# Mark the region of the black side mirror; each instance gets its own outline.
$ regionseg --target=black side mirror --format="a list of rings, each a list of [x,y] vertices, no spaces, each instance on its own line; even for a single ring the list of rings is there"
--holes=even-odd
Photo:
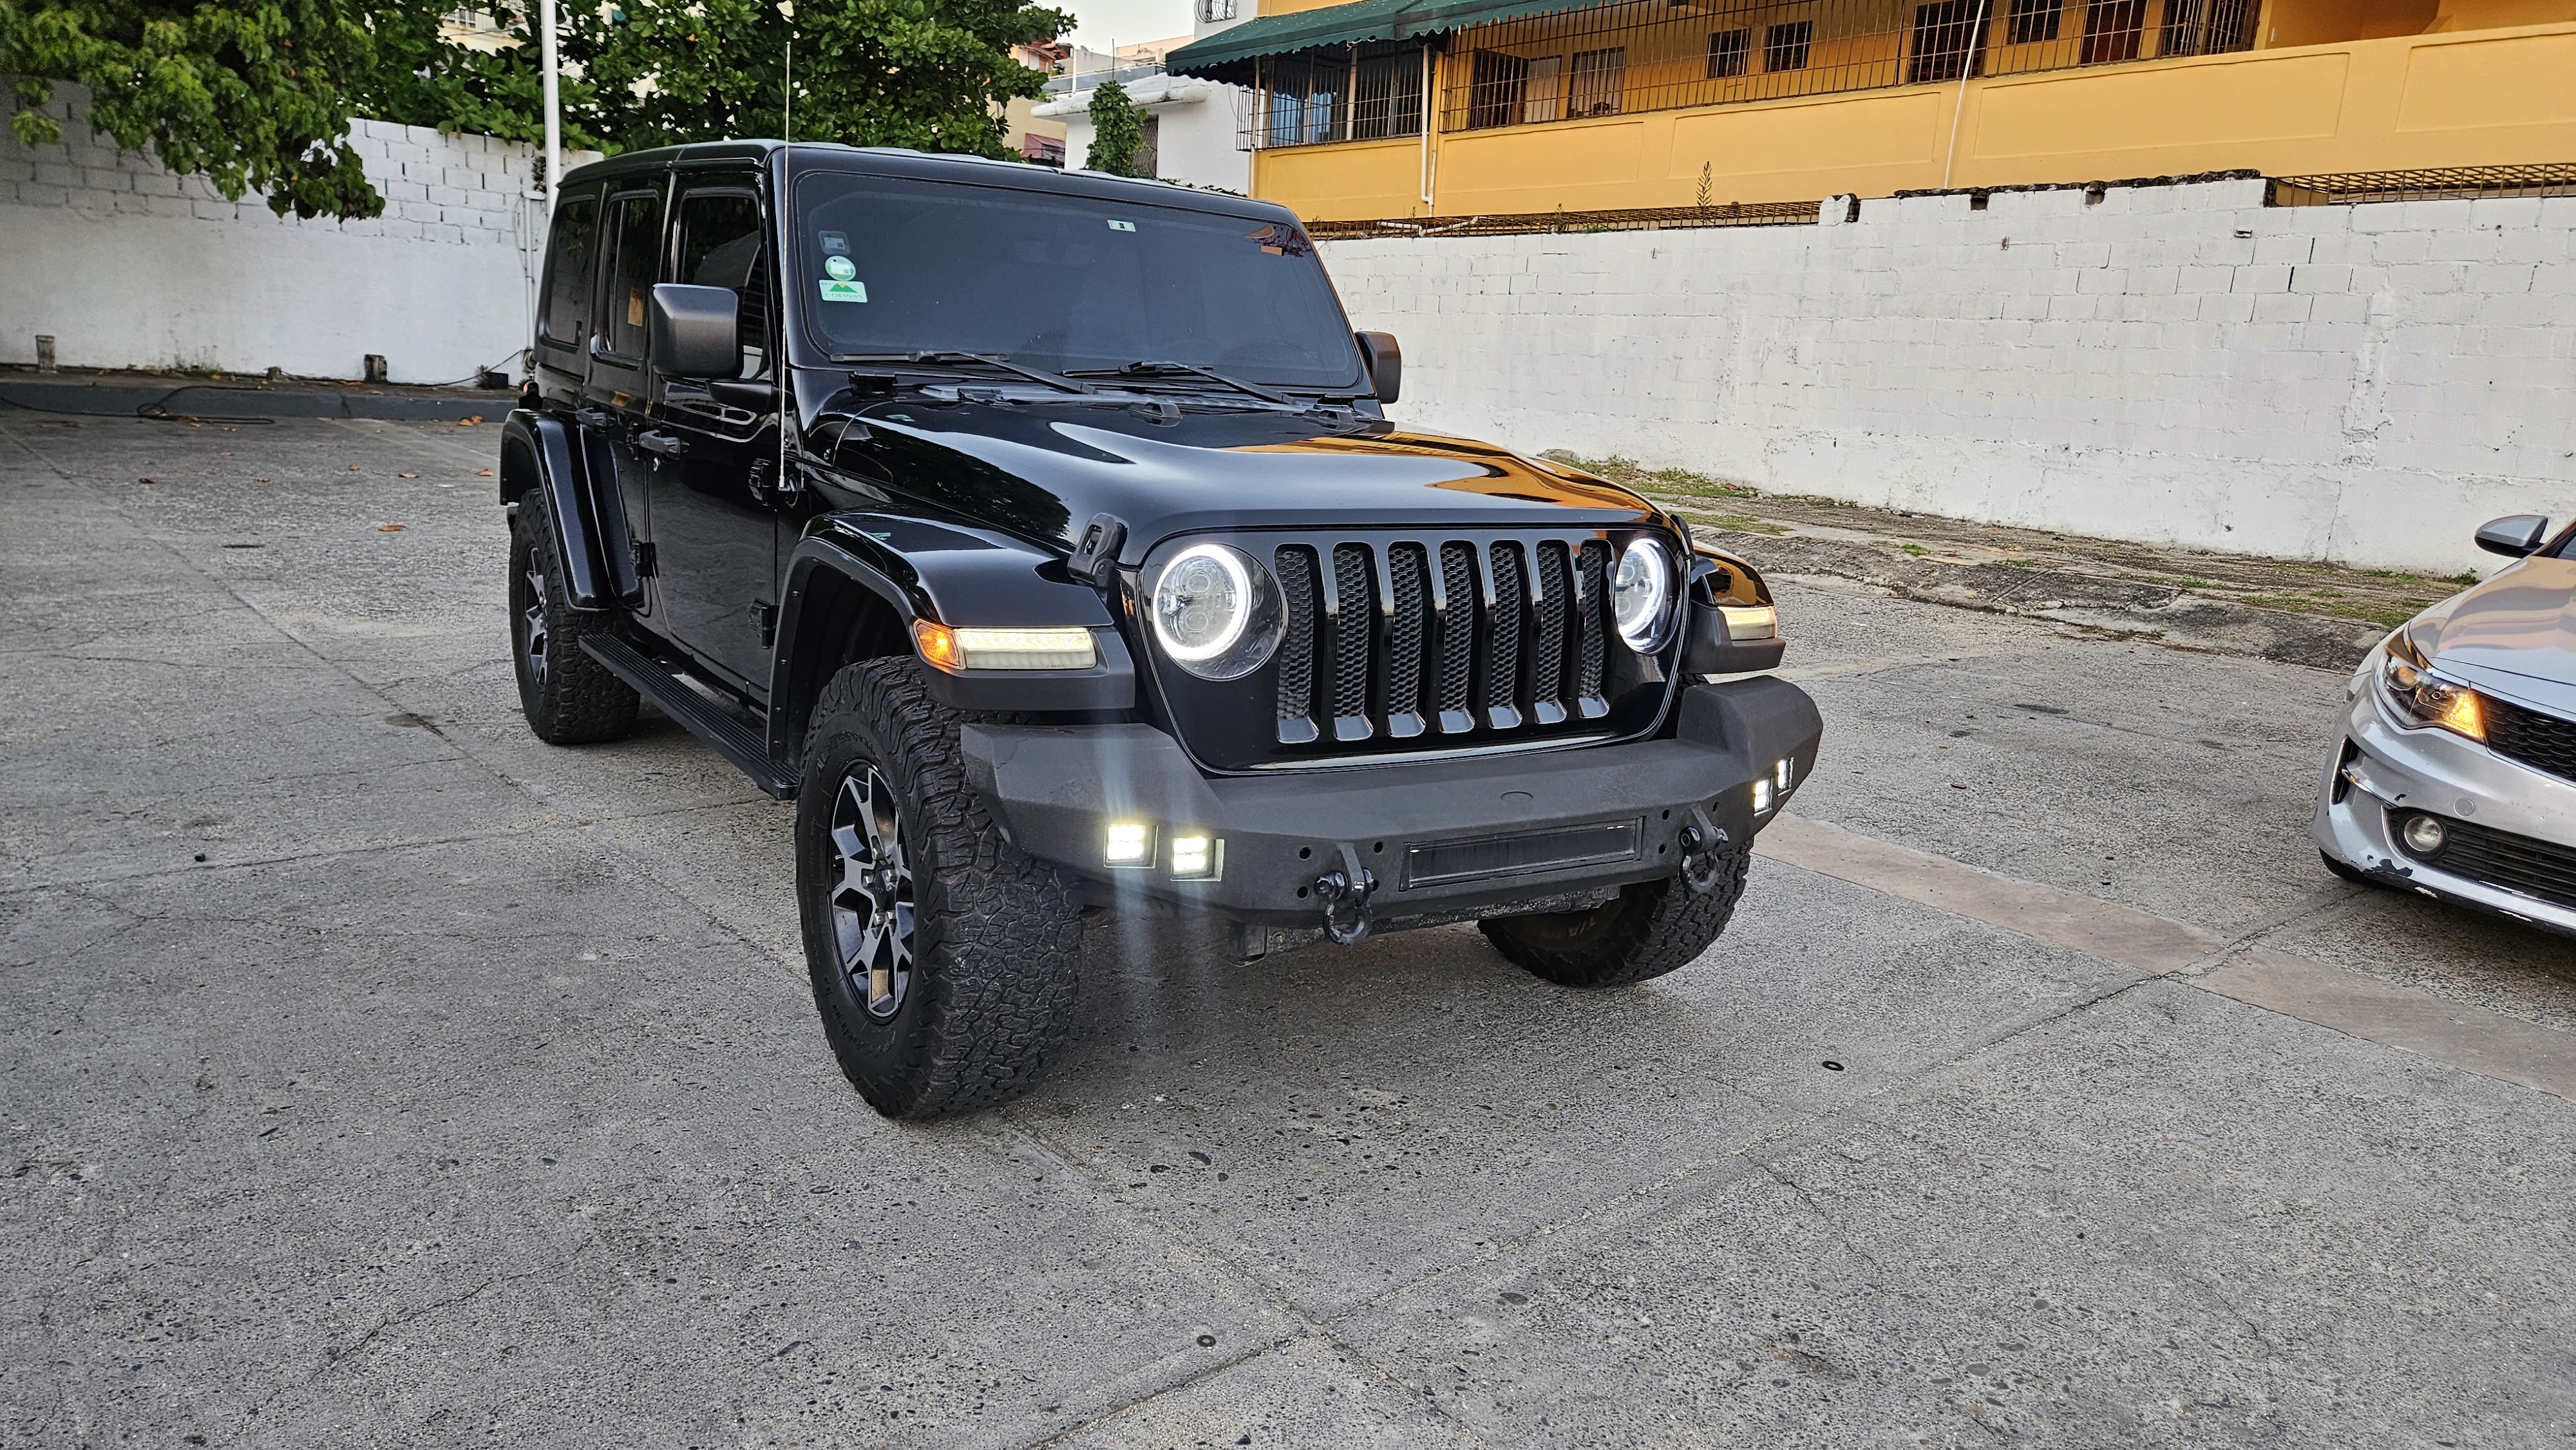
[[[740,372],[739,299],[734,289],[680,284],[659,284],[652,288],[649,325],[650,358],[654,369],[665,376],[694,379],[734,378]]]
[[[1362,331],[1354,335],[1375,394],[1380,403],[1395,403],[1400,395],[1402,368],[1401,348],[1391,333]]]
[[[2526,557],[2539,549],[2547,537],[2548,521],[2545,516],[2515,515],[2492,520],[2478,529],[2475,535],[2476,545],[2486,551],[2515,558]]]

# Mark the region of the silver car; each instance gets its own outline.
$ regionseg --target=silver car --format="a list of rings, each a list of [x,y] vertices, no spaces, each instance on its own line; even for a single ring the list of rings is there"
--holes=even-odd
[[[2515,516],[2492,521],[2477,532],[2479,547],[2517,558],[2515,565],[2420,614],[2373,649],[2351,681],[2349,718],[2322,784],[2312,830],[2327,866],[2339,875],[2480,908],[2576,936],[2576,525],[2551,538],[2542,516]]]

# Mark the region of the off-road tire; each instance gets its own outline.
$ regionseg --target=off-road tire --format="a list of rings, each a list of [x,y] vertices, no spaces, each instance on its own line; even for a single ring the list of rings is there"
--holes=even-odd
[[[1749,842],[1714,852],[1717,880],[1709,893],[1694,893],[1675,877],[1626,887],[1617,899],[1584,911],[1481,919],[1479,928],[1504,957],[1535,975],[1560,986],[1589,990],[1625,986],[1668,973],[1693,961],[1715,941],[1729,921],[1745,885],[1750,859]]]
[[[1083,937],[1081,910],[1056,870],[1007,844],[990,809],[967,782],[958,735],[963,716],[933,699],[915,660],[893,658],[854,662],[832,678],[816,703],[805,742],[796,831],[800,912],[813,991],[827,1039],[845,1075],[873,1107],[890,1118],[921,1118],[986,1108],[1028,1092],[1069,1034],[1078,989]],[[871,764],[890,785],[901,816],[914,915],[909,984],[887,1020],[874,1018],[841,962],[832,909],[838,857],[831,835],[832,812],[845,781]]]
[[[573,609],[541,492],[532,489],[520,502],[512,522],[508,600],[512,658],[524,714],[537,737],[551,744],[572,745],[614,740],[631,732],[639,710],[639,694],[581,648],[582,639],[611,631],[614,617],[606,612],[586,613]],[[525,612],[533,605],[541,608],[545,627],[542,672],[532,668]],[[531,574],[543,579],[541,600]]]

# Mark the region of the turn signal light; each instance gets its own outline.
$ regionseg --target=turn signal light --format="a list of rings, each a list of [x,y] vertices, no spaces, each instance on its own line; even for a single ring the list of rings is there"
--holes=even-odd
[[[923,661],[950,673],[968,670],[1074,670],[1095,668],[1100,660],[1092,633],[1084,627],[1028,628],[952,627],[925,620],[915,620],[912,631]]]

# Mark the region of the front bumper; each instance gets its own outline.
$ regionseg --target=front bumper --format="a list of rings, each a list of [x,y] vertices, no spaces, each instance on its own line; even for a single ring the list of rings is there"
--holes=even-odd
[[[1155,899],[1255,927],[1308,928],[1320,921],[1319,877],[1352,860],[1378,880],[1368,911],[1378,931],[1527,909],[1566,910],[1678,871],[1685,827],[1723,830],[1730,841],[1748,841],[1813,766],[1823,724],[1813,701],[1793,684],[1766,678],[1684,690],[1674,737],[1627,744],[1219,777],[1203,776],[1168,733],[1140,724],[1056,727],[967,724],[961,736],[969,777],[1016,847],[1108,889],[1115,899]],[[1106,846],[1112,826],[1142,828],[1141,858],[1113,867]],[[1208,875],[1185,880],[1174,871],[1203,859]]]
[[[2397,817],[2420,811],[2542,845],[2576,853],[2576,784],[2503,758],[2476,743],[2440,729],[2400,729],[2380,706],[2367,669],[2337,748],[2325,765],[2312,827],[2320,851],[2388,886],[2497,913],[2576,936],[2576,908],[2413,856],[2395,838]]]

